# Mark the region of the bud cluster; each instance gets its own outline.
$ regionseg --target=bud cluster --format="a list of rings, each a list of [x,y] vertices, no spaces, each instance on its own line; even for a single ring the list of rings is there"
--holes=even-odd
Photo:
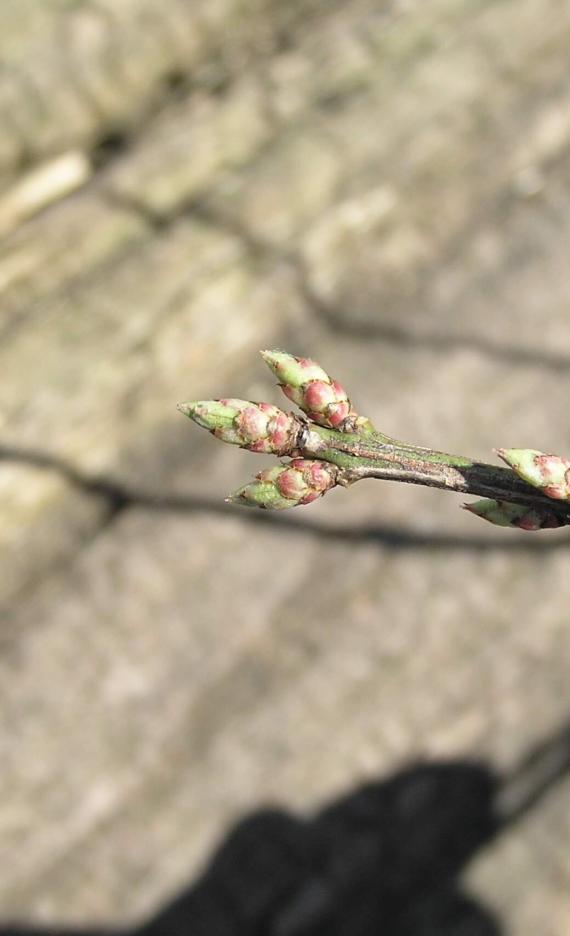
[[[227,500],[232,503],[260,507],[265,509],[280,510],[313,502],[335,486],[338,472],[334,466],[320,461],[297,458],[286,465],[275,466],[259,472],[254,480],[231,495]]]
[[[536,450],[526,449],[497,449],[496,453],[526,482],[538,488],[548,497],[559,500],[570,500],[570,461],[556,455],[546,454]]]
[[[230,398],[180,403],[179,410],[221,440],[260,453],[293,458],[291,462],[260,471],[256,478],[228,498],[229,502],[276,510],[312,503],[338,483],[346,485],[361,477],[393,477],[385,465],[387,450],[402,461],[402,479],[460,490],[464,483],[463,478],[456,483],[444,471],[445,467],[474,466],[470,460],[402,443],[376,432],[371,422],[354,411],[346,391],[313,360],[274,350],[261,352],[264,361],[277,377],[282,390],[308,417],[287,413],[269,403]],[[533,531],[570,525],[570,510],[547,500],[570,502],[570,460],[531,449],[496,449],[497,453],[522,480],[540,490],[541,494],[534,494],[505,470],[479,464],[479,475],[487,472],[493,484],[475,484],[469,487],[474,491],[490,491],[507,500],[485,499],[463,506],[470,512],[496,525]],[[426,481],[421,459],[429,461],[433,470]],[[512,503],[522,498],[527,504]]]
[[[222,441],[238,445],[251,451],[266,454],[282,455],[290,453],[294,448],[294,442],[297,431],[297,424],[293,415],[285,413],[277,407],[267,403],[254,403],[238,399],[229,398],[220,400],[200,401],[179,404],[179,410]]]
[[[472,503],[463,505],[464,509],[482,518],[495,525],[516,528],[527,531],[537,531],[543,529],[553,529],[565,525],[565,521],[549,510],[545,509],[507,502],[488,499],[483,499]]]
[[[329,376],[316,362],[307,358],[300,358],[284,352],[276,351],[263,351],[262,357],[278,379],[281,387],[286,396],[308,415],[310,419],[322,426],[334,429],[342,429],[350,425],[349,416],[352,421],[358,419],[357,414],[352,411],[350,401],[343,387]]]

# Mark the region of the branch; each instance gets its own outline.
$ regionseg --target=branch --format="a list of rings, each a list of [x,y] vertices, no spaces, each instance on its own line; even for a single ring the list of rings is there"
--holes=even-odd
[[[475,495],[548,513],[556,520],[555,527],[570,524],[570,504],[549,498],[518,476],[512,470],[429,449],[403,443],[374,432],[363,437],[353,436],[314,425],[305,425],[299,432],[298,447],[303,458],[317,458],[335,465],[339,468],[337,483],[346,486],[365,478],[397,481],[433,487],[466,495]]]
[[[180,404],[179,410],[222,440],[258,452],[293,458],[292,462],[275,466],[259,473],[255,480],[227,498],[232,502],[270,509],[282,509],[312,502],[336,485],[347,486],[366,478],[397,481],[427,486],[488,499],[465,505],[466,509],[498,525],[534,530],[570,525],[570,462],[558,457],[524,449],[500,449],[496,452],[510,467],[504,468],[402,442],[378,432],[369,420],[355,413],[343,388],[313,361],[274,351],[262,353],[265,361],[278,377],[283,390],[307,415],[287,414],[270,404],[228,399]]]

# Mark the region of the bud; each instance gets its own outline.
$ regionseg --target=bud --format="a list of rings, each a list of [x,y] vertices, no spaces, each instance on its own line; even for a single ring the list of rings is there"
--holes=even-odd
[[[265,509],[280,510],[311,503],[335,486],[338,470],[335,466],[320,461],[297,458],[287,465],[275,466],[260,472],[254,481],[246,485],[228,497],[227,502],[251,506],[256,506]]]
[[[536,450],[526,449],[496,449],[496,453],[526,482],[538,488],[548,497],[560,500],[570,500],[570,461],[556,455],[546,454]]]
[[[557,528],[565,525],[565,521],[548,510],[509,502],[483,499],[472,503],[463,505],[464,509],[498,526],[516,528],[528,531],[534,531]]]
[[[295,403],[315,422],[325,427],[347,431],[365,431],[370,425],[368,421],[359,417],[352,411],[350,401],[343,387],[337,382],[331,379],[325,371],[315,362],[307,358],[299,358],[285,352],[275,351],[261,351],[263,359],[277,377],[286,396]]]
[[[237,445],[255,452],[279,455],[284,455],[293,451],[297,428],[295,417],[268,403],[255,403],[232,398],[226,399],[182,403],[177,406],[183,413],[222,441]]]

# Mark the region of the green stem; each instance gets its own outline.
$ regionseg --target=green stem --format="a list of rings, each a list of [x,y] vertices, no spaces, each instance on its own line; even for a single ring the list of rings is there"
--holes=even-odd
[[[549,498],[518,477],[511,469],[492,465],[399,441],[376,432],[358,435],[342,433],[310,423],[301,426],[296,447],[304,458],[315,458],[335,464],[341,471],[338,482],[346,485],[365,478],[391,480],[434,487],[463,494],[522,504],[556,514],[570,524],[570,504]]]

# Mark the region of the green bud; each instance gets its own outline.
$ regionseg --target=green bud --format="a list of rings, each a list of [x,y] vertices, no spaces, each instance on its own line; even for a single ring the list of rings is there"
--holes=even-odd
[[[261,507],[265,509],[280,510],[295,506],[309,504],[323,495],[336,484],[338,469],[334,466],[320,461],[296,458],[290,464],[274,466],[259,473],[254,480],[226,498],[230,503]]]
[[[277,377],[284,394],[304,411],[311,420],[323,426],[347,432],[368,431],[372,428],[368,420],[364,420],[351,409],[350,401],[343,387],[329,376],[318,364],[310,359],[297,357],[282,351],[261,351],[264,360]]]
[[[218,400],[198,401],[178,404],[179,410],[222,441],[240,446],[259,453],[282,455],[289,454],[293,449],[298,426],[293,415],[285,413],[278,408],[268,403],[257,403],[232,398]]]
[[[496,453],[526,482],[540,489],[545,495],[557,500],[570,500],[570,461],[564,459],[559,456],[530,449],[496,449]]]
[[[245,485],[227,497],[225,502],[250,507],[259,507],[263,509],[278,510],[286,509],[297,504],[291,502],[291,500],[282,496],[274,483],[270,482],[265,482],[258,479]]]
[[[546,509],[502,501],[483,499],[472,503],[462,505],[464,509],[482,518],[495,525],[521,529],[527,531],[536,531],[549,528],[556,528],[564,525],[564,521],[553,513]]]
[[[200,426],[210,431],[221,429],[232,428],[238,409],[244,401],[227,400],[214,400],[187,402],[178,404],[178,408],[182,413],[190,418]]]
[[[312,380],[330,381],[327,373],[315,362],[307,358],[298,358],[286,352],[265,350],[261,352],[262,358],[283,385],[287,385],[293,388],[300,388]]]

